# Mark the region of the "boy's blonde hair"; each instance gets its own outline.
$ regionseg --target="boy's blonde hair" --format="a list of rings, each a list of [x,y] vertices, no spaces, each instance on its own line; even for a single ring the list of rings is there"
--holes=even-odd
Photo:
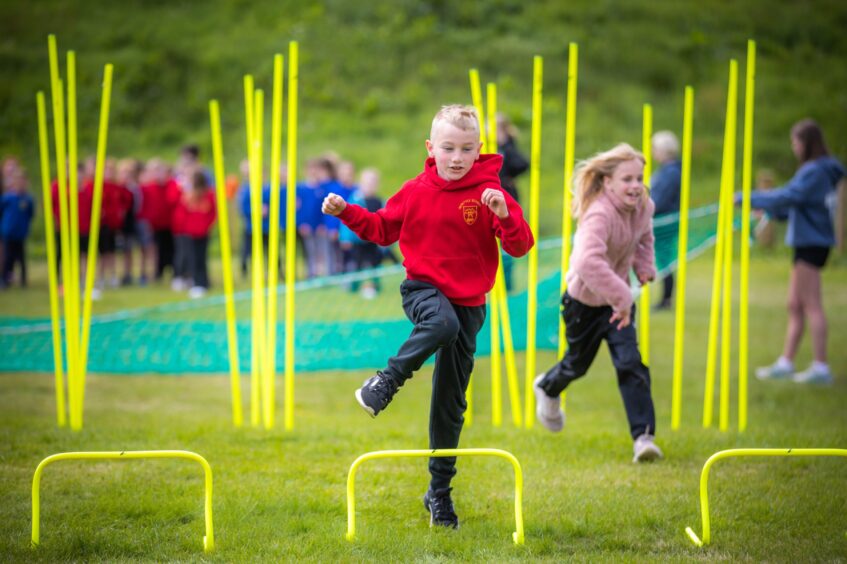
[[[597,154],[586,160],[580,162],[577,166],[574,178],[572,210],[574,217],[579,218],[603,190],[603,182],[606,177],[611,177],[616,169],[621,163],[632,160],[637,160],[644,164],[645,160],[643,154],[626,143],[620,143],[611,149]],[[646,188],[642,193],[642,199],[649,198]]]
[[[469,106],[457,104],[443,106],[433,118],[430,135],[430,141],[435,138],[438,126],[443,123],[447,123],[463,131],[475,131],[478,135],[480,131],[479,119],[476,110],[473,106]]]

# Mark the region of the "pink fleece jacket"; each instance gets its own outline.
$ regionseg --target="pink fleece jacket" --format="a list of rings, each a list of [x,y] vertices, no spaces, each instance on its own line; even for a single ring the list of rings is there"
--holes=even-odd
[[[631,269],[641,278],[653,278],[656,274],[654,259],[654,239],[652,225],[654,203],[648,198],[644,198],[634,210],[628,210],[621,200],[609,191],[604,191],[589,206],[581,218],[575,235],[569,270],[566,277],[568,292],[574,299],[591,306],[610,305],[614,311],[627,311],[631,308],[633,301],[628,278]]]

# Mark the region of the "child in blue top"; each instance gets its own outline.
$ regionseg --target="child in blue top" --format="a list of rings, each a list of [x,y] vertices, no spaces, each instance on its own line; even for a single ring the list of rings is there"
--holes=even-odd
[[[27,182],[23,171],[19,169],[11,173],[8,178],[4,178],[4,193],[0,199],[0,241],[2,241],[3,253],[2,273],[0,273],[0,287],[5,287],[11,284],[13,270],[16,263],[20,265],[20,280],[22,288],[27,282],[25,252],[25,241],[29,234],[30,227],[34,214],[34,201],[32,197],[27,191]]]
[[[838,183],[845,174],[844,166],[829,154],[820,126],[810,118],[794,124],[791,131],[791,146],[800,166],[792,179],[784,187],[767,191],[754,191],[751,197],[751,206],[768,212],[773,217],[788,216],[788,226],[785,243],[794,249],[792,270],[789,288],[788,310],[789,316],[786,337],[782,354],[773,365],[757,369],[756,374],[759,379],[793,378],[794,382],[828,384],[833,380],[826,356],[827,326],[825,310],[822,304],[821,277],[820,272],[827,260],[831,248],[835,243],[834,230],[829,205]],[[810,330],[814,360],[809,368],[802,372],[794,374],[794,360],[807,321]],[[740,201],[740,195],[736,195],[736,202]]]

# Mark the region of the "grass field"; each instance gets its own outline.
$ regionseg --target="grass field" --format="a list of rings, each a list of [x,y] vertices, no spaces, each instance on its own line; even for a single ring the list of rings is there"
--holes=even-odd
[[[52,374],[0,374],[0,558],[11,561],[104,560],[340,561],[689,560],[844,561],[847,557],[847,475],[843,459],[729,460],[714,467],[711,483],[712,546],[697,550],[683,533],[686,525],[700,532],[698,484],[701,466],[711,453],[731,447],[847,447],[847,357],[844,353],[847,271],[837,265],[824,271],[825,303],[830,314],[830,355],[837,382],[829,388],[800,387],[790,382],[750,382],[750,429],[744,434],[700,427],[711,262],[709,254],[690,264],[683,430],[669,431],[673,315],[653,315],[653,374],[660,442],[668,459],[653,465],[633,466],[625,418],[608,355],[603,351],[587,377],[570,388],[567,429],[555,436],[538,427],[530,431],[513,429],[507,406],[502,429],[490,427],[488,358],[478,358],[475,382],[475,423],[463,433],[462,447],[499,447],[515,454],[523,466],[526,546],[514,547],[513,481],[511,467],[502,460],[460,459],[453,497],[463,525],[459,531],[430,530],[420,499],[428,483],[424,459],[368,462],[359,471],[357,483],[357,543],[344,541],[346,525],[345,484],[347,468],[360,453],[381,449],[426,448],[430,368],[423,369],[401,392],[386,412],[373,421],[360,411],[351,393],[366,375],[360,372],[323,372],[298,375],[294,432],[231,428],[227,377],[91,376],[87,389],[85,429],[77,434],[55,428]],[[215,483],[214,516],[217,550],[203,555],[202,473],[194,463],[168,461],[64,462],[47,468],[42,481],[41,548],[30,551],[30,482],[37,463],[46,456],[64,450],[188,449],[204,455],[213,467]],[[771,361],[781,348],[788,261],[779,253],[755,259],[752,278],[750,358],[754,365]],[[37,288],[0,293],[0,311],[6,314],[14,303],[39,307],[47,292]],[[803,368],[810,355],[805,341],[799,359]],[[554,355],[543,351],[539,365],[551,364]]]

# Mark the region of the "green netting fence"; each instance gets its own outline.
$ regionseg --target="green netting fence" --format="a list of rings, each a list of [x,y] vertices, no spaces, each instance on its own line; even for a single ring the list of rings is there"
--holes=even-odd
[[[298,282],[296,286],[295,367],[296,371],[379,368],[407,337],[412,327],[403,312],[398,289],[405,275],[401,266],[392,266],[374,270]],[[152,373],[183,374],[229,372],[224,296],[213,295],[206,298],[94,316],[91,322],[89,372],[117,374]],[[0,319],[0,371],[54,371],[50,319]],[[539,241],[537,348],[557,348],[561,249],[561,238]],[[509,306],[515,349],[526,349],[527,261],[525,257],[514,261]],[[676,269],[678,214],[669,214],[655,220],[657,266],[661,275]],[[690,213],[688,255],[692,258],[710,247],[715,240],[717,205],[695,209]],[[249,290],[235,295],[240,366],[243,374],[249,374],[250,357],[251,296]],[[276,364],[281,371],[284,361],[285,325],[285,299],[280,299]],[[381,291],[372,299],[365,299],[352,289],[364,280],[377,280]],[[487,322],[478,338],[478,356],[490,354],[490,334]],[[281,285],[277,291],[283,295],[286,289]]]

